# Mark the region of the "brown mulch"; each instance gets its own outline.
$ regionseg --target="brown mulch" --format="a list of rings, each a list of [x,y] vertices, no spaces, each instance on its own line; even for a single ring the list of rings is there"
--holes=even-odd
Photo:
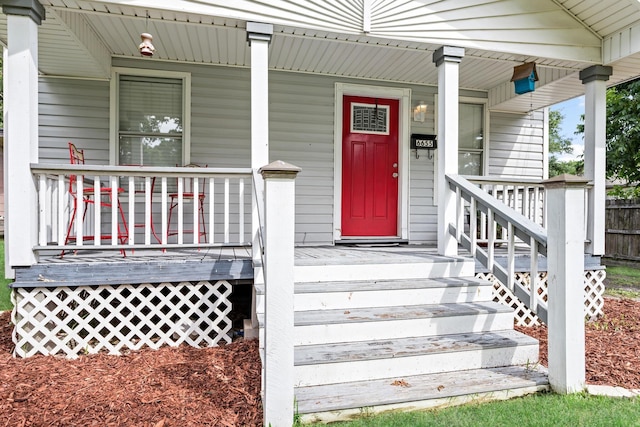
[[[132,352],[123,356],[91,355],[72,360],[56,357],[35,356],[27,359],[13,358],[9,312],[0,314],[0,426],[84,426],[138,426],[161,427],[188,426],[262,426],[262,410],[260,400],[260,361],[256,341],[239,341],[219,348],[197,349],[186,346]],[[614,385],[632,389],[640,388],[640,301],[605,298],[605,318],[586,324],[586,371],[588,383]],[[547,365],[547,327],[516,328],[539,339],[541,363]]]
[[[191,426],[262,426],[262,411],[260,397],[261,367],[256,340],[235,342],[218,348],[197,349],[186,346],[132,352],[123,356],[91,355],[72,360],[56,357],[35,356],[27,359],[13,358],[11,354],[12,348],[10,316],[8,312],[0,314],[0,426],[101,426],[143,426],[158,427]]]
[[[605,298],[604,317],[596,321],[587,323],[585,331],[586,375],[587,384],[620,386],[629,389],[640,389],[640,301],[621,299]],[[544,366],[548,366],[547,351],[547,330],[546,325],[532,328],[516,327],[516,329],[533,337],[540,341],[540,361]]]

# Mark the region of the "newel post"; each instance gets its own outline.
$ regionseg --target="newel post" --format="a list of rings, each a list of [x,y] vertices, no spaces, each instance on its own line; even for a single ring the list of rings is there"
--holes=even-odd
[[[548,221],[547,228],[548,239],[547,246],[548,280],[548,357],[550,385],[555,392],[563,394],[583,391],[585,384],[585,351],[584,276],[584,233],[585,227],[584,208],[585,188],[588,181],[578,177],[566,174],[544,181],[548,210],[547,217]]]
[[[295,178],[301,169],[281,161],[275,161],[260,169],[265,185],[265,298],[264,335],[265,347],[263,363],[264,394],[263,399],[264,425],[275,427],[292,426],[294,411],[294,343],[293,339],[294,321],[294,278],[295,186]]]

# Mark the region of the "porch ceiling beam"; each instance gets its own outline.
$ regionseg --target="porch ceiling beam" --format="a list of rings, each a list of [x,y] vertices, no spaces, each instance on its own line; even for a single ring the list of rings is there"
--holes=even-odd
[[[81,14],[68,12],[63,10],[49,11],[49,13],[55,16],[60,23],[64,26],[68,33],[82,50],[87,58],[91,58],[95,62],[105,78],[110,76],[111,62],[111,53],[99,37]]]

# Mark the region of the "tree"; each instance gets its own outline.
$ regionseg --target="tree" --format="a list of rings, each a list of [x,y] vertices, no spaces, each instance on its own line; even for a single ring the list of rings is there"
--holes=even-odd
[[[632,185],[640,185],[640,79],[618,85],[607,90],[607,125],[606,129],[607,147],[607,176],[611,178],[619,178]]]
[[[550,110],[549,115],[549,176],[551,177],[566,173],[577,175],[582,174],[584,168],[582,160],[566,161],[559,161],[557,154],[573,153],[572,143],[571,139],[563,137],[560,133],[560,128],[561,124],[564,119],[564,115],[559,110]]]

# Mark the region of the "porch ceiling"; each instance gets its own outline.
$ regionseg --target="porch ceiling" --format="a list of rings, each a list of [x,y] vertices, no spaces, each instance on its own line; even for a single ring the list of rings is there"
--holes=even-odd
[[[443,22],[435,22],[433,10],[426,7],[430,2],[411,0],[373,1],[380,7],[368,36],[357,27],[359,17],[349,16],[349,12],[359,12],[353,1],[339,0],[329,2],[345,11],[343,23],[336,21],[338,14],[329,12],[325,23],[311,12],[296,21],[296,26],[284,22],[292,22],[291,12],[285,13],[284,6],[306,4],[306,0],[274,0],[267,6],[262,2],[245,1],[256,4],[255,11],[237,10],[224,5],[229,1],[187,1],[161,2],[164,10],[154,9],[159,2],[131,1],[93,2],[69,0],[44,0],[47,16],[40,30],[40,68],[43,74],[97,78],[109,78],[111,57],[140,57],[137,49],[142,31],[153,33],[156,52],[152,61],[162,60],[244,67],[250,66],[250,53],[244,29],[248,18],[275,23],[270,55],[270,69],[416,84],[437,85],[437,71],[431,60],[433,51],[445,43],[466,47],[460,70],[460,84],[463,88],[487,91],[492,109],[524,112],[583,94],[584,89],[578,77],[578,71],[600,61],[567,58],[566,52],[592,49],[594,40],[601,44],[608,36],[640,23],[640,3],[636,0],[544,0],[544,8],[531,6],[529,1],[481,2],[486,15],[470,17],[457,0],[439,1],[438,19],[458,13],[460,23],[441,29]],[[536,61],[541,79],[534,93],[515,97],[510,80],[514,66],[529,61]],[[640,75],[640,53],[616,60],[611,85]],[[538,21],[538,27],[528,29],[534,37],[541,37],[540,27],[551,31],[545,37],[557,37],[561,43],[542,39],[532,44],[521,40],[526,25],[533,26]],[[410,22],[400,16],[417,3],[430,13]],[[6,43],[6,18],[3,14],[0,23],[0,39]],[[506,18],[518,23],[521,28],[505,27]],[[396,22],[406,23],[405,33]],[[477,31],[474,26],[494,29]],[[217,15],[203,14],[208,8]],[[497,43],[497,36],[507,41]],[[343,31],[336,30],[342,24]]]

